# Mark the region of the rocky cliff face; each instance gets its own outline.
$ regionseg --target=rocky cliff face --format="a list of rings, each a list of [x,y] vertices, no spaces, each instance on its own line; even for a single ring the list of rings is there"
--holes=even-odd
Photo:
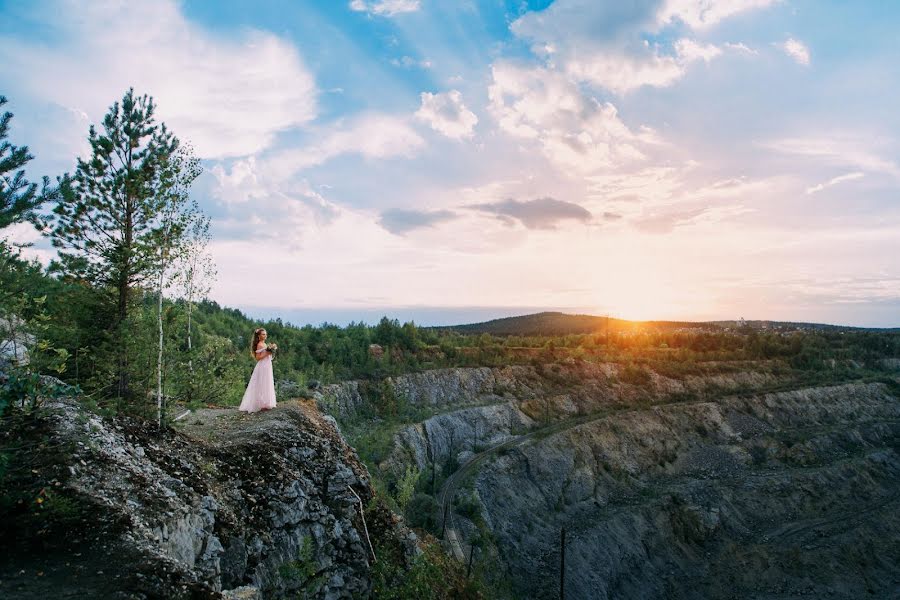
[[[472,505],[455,517],[453,537],[462,537],[463,551],[449,543],[457,556],[466,554],[469,539],[490,540],[480,554],[497,556],[514,598],[556,598],[560,583],[560,533],[567,529],[565,582],[567,598],[617,599],[785,598],[789,597],[848,598],[900,596],[900,416],[900,401],[891,387],[878,382],[812,387],[792,383],[751,365],[683,377],[628,370],[616,365],[568,365],[495,369],[451,369],[393,379],[389,384],[412,405],[430,408],[433,416],[401,428],[381,468],[399,474],[410,464],[420,469],[453,456],[461,465],[475,452],[483,453],[471,471],[471,489],[449,488],[449,495],[477,502],[480,525],[472,519]],[[507,440],[517,441],[493,453],[489,448]]]
[[[371,587],[369,566],[372,560],[361,517],[361,505],[373,496],[366,470],[343,440],[330,417],[322,417],[313,405],[295,402],[280,403],[278,411],[247,416],[232,410],[204,410],[190,416],[182,430],[161,435],[136,422],[123,419],[107,420],[83,411],[75,402],[55,401],[44,407],[37,426],[48,446],[62,450],[33,469],[34,477],[48,482],[34,511],[44,511],[46,541],[26,555],[8,557],[0,577],[0,596],[12,598],[64,597],[195,598],[366,597]],[[371,534],[393,539],[415,553],[415,537],[386,516],[368,523]]]
[[[571,363],[535,366],[511,366],[499,368],[444,369],[386,379],[385,384],[392,388],[393,393],[411,406],[437,413],[421,422],[404,427],[396,437],[394,449],[381,468],[399,476],[409,464],[423,470],[431,460],[441,465],[452,457],[457,463],[462,463],[479,450],[565,419],[642,404],[659,402],[667,398],[699,397],[737,390],[753,390],[777,383],[777,378],[765,372],[750,370],[673,379],[648,370],[639,371],[637,375],[628,373],[618,364]],[[318,399],[325,410],[337,410],[336,414],[348,417],[364,403],[358,382],[348,382],[327,387]],[[647,379],[636,383],[630,379],[638,376]]]
[[[484,512],[516,583],[535,597],[554,597],[558,588],[559,537],[562,527],[568,528],[566,583],[572,598],[779,598],[797,595],[844,598],[886,597],[898,591],[900,555],[900,456],[900,402],[881,385],[857,384],[637,410],[610,416],[553,435],[507,454],[486,466],[475,484]]]

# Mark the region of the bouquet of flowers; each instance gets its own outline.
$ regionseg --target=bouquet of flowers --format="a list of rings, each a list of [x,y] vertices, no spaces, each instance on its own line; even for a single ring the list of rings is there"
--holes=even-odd
[[[272,344],[267,344],[266,348],[271,354],[273,359],[276,357],[278,348],[277,344],[271,343]]]

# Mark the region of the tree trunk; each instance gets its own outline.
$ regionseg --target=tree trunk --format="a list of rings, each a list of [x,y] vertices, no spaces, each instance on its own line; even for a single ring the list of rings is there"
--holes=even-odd
[[[162,292],[164,271],[161,267],[160,272],[158,286],[158,315],[157,313],[159,339],[157,367],[157,420],[159,429],[163,429],[163,401],[162,378],[163,350],[164,339],[163,334],[163,322],[162,318],[163,300]]]
[[[191,289],[189,292],[187,302],[187,333],[188,355],[189,359],[188,363],[189,371],[189,388],[193,393],[194,385],[194,376],[192,356],[192,319],[193,297],[193,290],[191,285]]]
[[[118,283],[118,324],[120,328],[127,318],[132,263],[131,258],[133,243],[134,200],[129,195],[126,199],[126,208],[124,218],[124,234],[122,244],[122,253]],[[119,402],[130,397],[128,374],[128,359],[124,345],[120,347],[119,358]],[[129,152],[128,168],[130,169],[130,150]]]

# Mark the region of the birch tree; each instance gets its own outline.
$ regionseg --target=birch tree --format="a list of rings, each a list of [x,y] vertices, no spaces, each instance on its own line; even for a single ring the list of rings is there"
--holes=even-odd
[[[209,252],[210,232],[209,228],[210,222],[208,217],[202,216],[193,221],[183,240],[183,250],[179,255],[179,261],[176,267],[176,293],[184,301],[186,309],[186,330],[188,357],[188,389],[191,394],[195,388],[193,357],[194,350],[192,324],[194,306],[197,301],[206,298],[216,277],[216,267]]]
[[[164,425],[164,404],[163,381],[164,351],[163,300],[165,291],[175,282],[178,274],[178,265],[184,261],[188,249],[185,243],[189,233],[198,227],[205,227],[208,231],[208,220],[202,213],[196,203],[190,200],[190,187],[202,171],[199,161],[188,148],[182,147],[166,161],[160,172],[160,179],[158,187],[162,199],[158,227],[158,254],[156,268],[157,323],[158,331],[157,376],[156,396],[157,404],[157,423],[161,430]]]

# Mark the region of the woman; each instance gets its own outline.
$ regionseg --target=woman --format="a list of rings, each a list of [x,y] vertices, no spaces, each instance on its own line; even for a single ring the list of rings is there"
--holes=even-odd
[[[262,328],[258,328],[254,332],[251,344],[251,354],[257,361],[249,383],[238,410],[251,413],[275,408],[276,402],[272,361],[272,356],[277,347],[274,343],[270,346],[266,345],[267,332]]]

